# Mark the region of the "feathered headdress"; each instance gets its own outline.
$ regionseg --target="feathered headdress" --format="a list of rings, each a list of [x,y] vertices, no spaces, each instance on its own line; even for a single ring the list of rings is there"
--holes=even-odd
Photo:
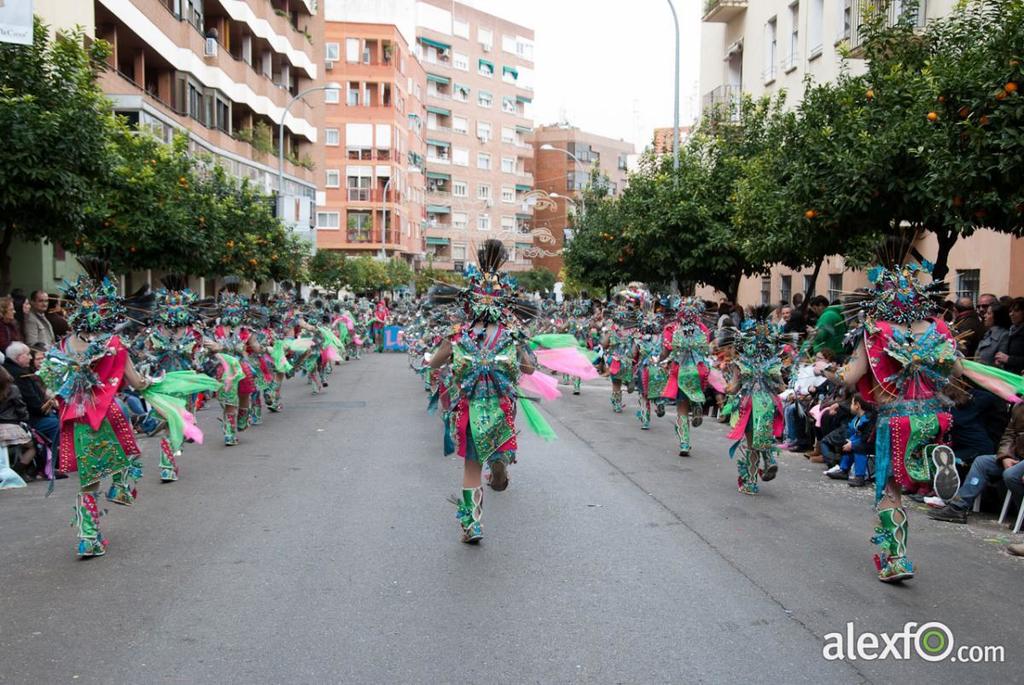
[[[453,304],[459,301],[464,303],[466,312],[473,320],[480,319],[507,323],[535,318],[538,314],[538,308],[531,303],[518,297],[518,284],[515,278],[499,271],[507,258],[507,251],[500,240],[489,238],[477,252],[478,267],[471,264],[467,266],[463,274],[467,284],[465,289],[443,284],[433,287],[430,292],[430,302],[435,305]]]
[[[182,290],[176,290],[160,289],[155,292],[155,317],[158,322],[173,327],[189,326],[195,323],[199,318],[196,309],[198,297],[194,292],[187,288]]]
[[[249,301],[246,297],[230,292],[226,292],[221,295],[218,304],[220,311],[220,319],[223,324],[230,326],[238,326],[242,324],[246,317],[249,307]]]
[[[82,274],[74,283],[65,282],[58,288],[66,298],[74,302],[75,307],[68,317],[68,323],[76,332],[110,332],[125,319],[126,311],[122,298],[118,295],[117,287],[108,276],[97,282]]]
[[[872,287],[864,292],[855,293],[846,300],[846,315],[848,320],[855,320],[863,316],[866,321],[886,321],[907,325],[933,317],[940,311],[942,298],[948,293],[948,285],[942,281],[935,281],[925,284],[920,281],[921,274],[931,274],[934,266],[926,260],[919,264],[909,263],[897,265],[890,268],[879,266],[869,269],[867,275]]]

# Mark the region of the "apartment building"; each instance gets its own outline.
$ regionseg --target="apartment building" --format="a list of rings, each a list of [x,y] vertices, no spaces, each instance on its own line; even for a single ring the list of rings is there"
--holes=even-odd
[[[320,76],[315,55],[321,48],[323,23],[315,0],[79,0],[72,3],[47,0],[36,7],[42,19],[55,28],[83,25],[87,35],[108,41],[112,47],[108,68],[98,80],[119,114],[168,142],[176,131],[187,133],[193,151],[209,154],[233,175],[249,179],[266,193],[278,192],[277,134],[283,118],[285,156],[279,213],[288,226],[312,240],[312,212],[317,188],[318,118],[324,110],[320,91],[290,104],[294,96],[317,83]],[[50,288],[75,272],[74,260],[57,247],[25,243],[13,248],[16,286]],[[202,291],[205,284],[193,284]]]
[[[487,238],[500,238],[509,249],[509,270],[530,269],[529,251],[532,245],[530,224],[533,208],[527,197],[534,186],[526,166],[533,153],[530,145],[533,60],[533,30],[450,0],[327,0],[325,7],[327,21],[394,25],[401,36],[408,40],[425,73],[423,83],[411,85],[414,95],[419,84],[422,101],[421,123],[425,147],[423,162],[425,189],[423,231],[424,265],[435,268],[460,270],[474,260],[476,248]]]
[[[589,181],[592,170],[597,169],[609,179],[611,194],[619,194],[626,185],[629,159],[634,153],[634,144],[582,131],[566,124],[537,127],[530,138],[534,151],[530,166],[537,191],[542,191],[544,201],[536,203],[532,222],[533,248],[530,252],[534,266],[559,274],[564,264],[562,252],[566,243],[571,240],[570,215],[586,211],[579,194]]]
[[[703,21],[700,77],[703,108],[736,105],[742,92],[756,97],[785,91],[787,107],[795,107],[803,97],[805,75],[818,84],[838,78],[842,64],[841,49],[849,47],[854,58],[849,65],[854,74],[865,67],[860,57],[862,12],[877,0],[706,0]],[[1024,294],[1024,273],[1014,273],[1009,265],[1024,263],[1024,241],[983,229],[955,246],[949,258],[951,289],[964,296],[976,296],[982,292]],[[811,288],[811,269],[793,270],[776,265],[767,276],[743,279],[738,298],[742,304],[774,303]],[[833,297],[866,284],[865,274],[847,269],[840,256],[826,261],[814,286],[815,293]],[[906,15],[920,26],[951,11],[957,0],[894,0],[887,11],[890,22]],[[917,247],[925,257],[936,255],[935,242],[929,235]],[[709,291],[700,293],[709,298],[716,294]]]
[[[654,128],[651,146],[652,153],[657,156],[669,155],[673,154],[675,136],[673,127]],[[684,146],[691,135],[693,130],[692,126],[683,125],[679,127],[679,145],[681,149]]]
[[[325,78],[338,81],[342,87],[326,104],[323,131],[324,160],[323,177],[324,193],[318,198],[316,220],[318,249],[338,250],[350,255],[370,254],[402,257],[413,264],[423,257],[424,187],[424,162],[425,154],[423,94],[426,84],[426,73],[395,25],[328,21],[325,26],[324,59]]]

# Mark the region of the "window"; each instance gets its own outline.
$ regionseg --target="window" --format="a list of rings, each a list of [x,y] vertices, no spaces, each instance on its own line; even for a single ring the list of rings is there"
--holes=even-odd
[[[338,146],[340,143],[340,138],[339,129],[335,128],[325,128],[325,145],[330,146]]]
[[[823,43],[824,0],[810,0],[810,14],[808,20],[808,32],[807,41],[808,57],[812,59],[818,56],[822,53]]]
[[[492,134],[491,123],[483,121],[477,121],[477,127],[476,134],[479,139],[484,142],[490,141]]]
[[[468,197],[468,186],[467,182],[463,181],[454,181],[452,185],[452,195],[455,197],[465,198]]]
[[[486,214],[480,214],[477,218],[477,229],[483,231],[489,231],[491,227],[490,215]]]
[[[326,229],[336,229],[340,228],[340,212],[316,212],[316,224],[317,228]]]
[[[502,96],[502,111],[508,113],[517,113],[517,108],[515,98],[512,96]]]
[[[464,212],[454,212],[452,215],[452,224],[454,228],[459,229],[467,229],[467,214]]]
[[[581,190],[586,186],[588,179],[588,174],[585,172],[567,172],[566,190],[569,192]]]
[[[455,116],[452,119],[452,129],[454,133],[467,134],[468,132],[468,122],[467,118]]]
[[[980,289],[980,269],[957,270],[957,298],[971,298],[972,302],[977,302]]]
[[[328,104],[336,104],[340,102],[340,91],[335,88],[324,89],[324,102]]]
[[[335,62],[340,60],[340,45],[337,43],[325,43],[325,60],[329,62]]]
[[[467,149],[457,148],[453,148],[452,153],[452,164],[460,166],[469,166],[469,152]]]
[[[360,61],[361,53],[361,46],[359,38],[346,38],[346,62],[351,63],[356,63]]]
[[[831,303],[838,301],[842,296],[843,292],[843,274],[841,273],[829,274],[829,283],[828,298]]]
[[[453,22],[452,30],[454,35],[461,38],[469,39],[469,25],[466,21],[455,19]]]
[[[485,77],[489,78],[493,76],[494,72],[494,65],[490,61],[483,59],[478,59],[478,74]]]
[[[506,127],[502,127],[501,132],[501,141],[504,143],[509,143],[513,144],[516,142],[516,138],[514,129]]]
[[[478,28],[477,39],[481,46],[485,51],[489,51],[493,45],[493,34],[491,30],[482,28]]]
[[[773,17],[765,24],[765,63],[764,80],[766,84],[770,83],[775,80],[777,71],[778,51],[778,34],[777,36],[778,22],[777,17]]]
[[[452,63],[454,68],[465,71],[468,71],[469,60],[467,55],[459,53],[453,53],[453,58]]]
[[[465,260],[466,256],[466,245],[452,245],[452,256],[455,261],[461,261]]]
[[[501,172],[506,173],[514,174],[516,170],[516,159],[513,157],[501,157]]]
[[[329,169],[325,171],[325,187],[330,188],[340,188],[340,173],[338,169]]]
[[[478,105],[482,107],[490,108],[493,102],[493,98],[492,94],[486,91],[480,91],[478,94]]]
[[[349,166],[347,169],[347,197],[349,202],[370,202],[372,195],[371,191],[373,168],[369,166]]]
[[[488,184],[479,184],[477,188],[477,199],[481,200],[485,200],[489,201],[491,198],[491,186]]]
[[[514,216],[501,216],[501,227],[502,231],[509,232],[516,232],[516,220]]]
[[[791,302],[792,292],[792,276],[788,275],[781,276],[780,295],[780,301],[787,303]]]
[[[791,70],[796,68],[799,46],[799,32],[800,10],[799,0],[791,4],[789,8],[791,25],[789,51],[786,66],[787,71]]]
[[[347,215],[347,236],[348,242],[362,243],[371,242],[372,217],[368,212],[354,212],[350,211]]]
[[[457,83],[453,85],[452,92],[452,99],[461,102],[468,102],[468,97],[470,93],[470,87],[468,86]]]
[[[761,305],[769,305],[771,300],[771,280],[770,276],[763,276],[761,280]]]
[[[837,40],[848,39],[852,38],[853,20],[853,0],[839,0],[840,6],[838,32]]]
[[[491,170],[491,158],[490,154],[486,153],[477,153],[477,168],[483,170]]]
[[[509,203],[515,203],[515,187],[503,186],[501,190],[501,194],[502,202]]]
[[[803,275],[803,291],[805,298],[809,298],[814,295],[815,285],[813,275]]]

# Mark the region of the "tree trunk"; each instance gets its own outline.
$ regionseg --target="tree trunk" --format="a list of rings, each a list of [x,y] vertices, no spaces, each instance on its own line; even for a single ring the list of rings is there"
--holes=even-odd
[[[825,257],[820,257],[815,265],[812,276],[811,287],[808,291],[804,293],[804,298],[801,307],[802,314],[806,317],[807,310],[809,306],[809,301],[815,294],[815,288]]]
[[[959,238],[959,232],[946,229],[933,231],[937,237],[938,243],[938,248],[934,268],[932,274],[933,280],[937,281],[944,280],[948,273],[948,261],[950,253]]]
[[[727,287],[726,294],[730,302],[736,304],[738,303],[738,293],[742,279],[742,274],[732,276]]]
[[[5,223],[2,236],[0,239],[0,293],[9,294],[12,285],[11,260],[9,252],[14,236],[14,226],[9,223]]]

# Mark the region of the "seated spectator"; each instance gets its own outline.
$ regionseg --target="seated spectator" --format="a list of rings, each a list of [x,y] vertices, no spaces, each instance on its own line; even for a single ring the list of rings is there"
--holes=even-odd
[[[54,332],[55,340],[59,341],[65,337],[70,331],[70,326],[66,319],[66,314],[63,308],[61,298],[55,298],[51,300],[51,305],[45,316],[50,323]]]
[[[995,365],[995,354],[1002,350],[1007,341],[1011,324],[1008,308],[996,301],[984,308],[984,321],[985,331],[975,351],[975,361],[990,365]]]
[[[823,455],[827,450],[830,461],[839,456],[839,462],[824,472],[828,478],[840,480],[848,480],[851,487],[864,487],[867,482],[867,473],[868,456],[873,447],[876,419],[873,409],[859,394],[855,394],[851,400],[850,405],[852,416],[846,427],[846,439],[841,448],[841,453],[835,453],[831,444],[822,444]],[[852,466],[854,477],[849,475]]]
[[[1006,405],[1000,398],[988,391],[978,388],[962,390],[950,384],[945,392],[955,404],[950,410],[954,421],[950,431],[951,445],[958,460],[969,465],[977,456],[995,453],[995,442],[990,435],[986,422],[992,416],[1005,415]]]
[[[36,478],[37,468],[34,462],[36,454],[31,435],[28,430],[29,413],[18,388],[10,374],[4,369],[0,367],[0,445],[7,445],[12,462],[11,467],[24,481],[30,482]]]
[[[56,401],[47,392],[35,373],[37,369],[33,367],[32,350],[22,342],[15,342],[8,346],[5,352],[6,357],[3,366],[15,381],[29,413],[29,425],[44,437],[54,451],[59,444],[59,420],[56,414]]]
[[[966,523],[975,499],[980,495],[989,482],[1001,476],[1005,485],[1018,502],[1024,497],[1024,437],[1024,403],[1017,403],[1011,413],[1011,419],[1003,435],[995,454],[978,456],[973,462],[967,476],[954,497],[943,508],[927,512],[928,516],[936,520],[959,523]]]
[[[974,358],[976,350],[984,333],[984,327],[975,307],[971,297],[963,297],[958,299],[955,305],[955,312],[954,327],[957,332],[960,350],[966,358]]]
[[[816,354],[827,348],[837,360],[843,355],[843,339],[847,332],[847,328],[841,305],[830,306],[826,297],[818,295],[812,298],[809,303],[809,308],[817,318],[815,326],[814,336],[811,345],[811,351]]]
[[[1011,324],[1003,349],[997,352],[994,357],[995,365],[1016,374],[1021,374],[1024,369],[1024,297],[1020,297],[1013,300],[1009,307],[1009,313]]]

